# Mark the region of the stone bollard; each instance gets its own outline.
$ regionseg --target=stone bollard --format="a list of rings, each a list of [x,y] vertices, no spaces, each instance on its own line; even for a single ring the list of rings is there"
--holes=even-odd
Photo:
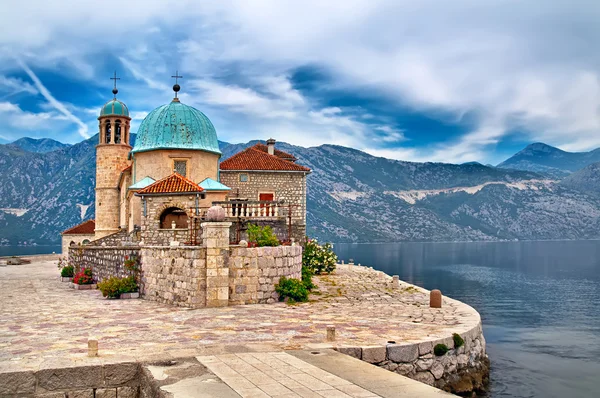
[[[341,260],[341,265],[344,265],[344,260]]]
[[[354,265],[354,260],[353,259],[349,259],[349,263],[350,265]]]
[[[441,308],[442,306],[442,295],[440,290],[435,289],[430,292],[430,307],[433,308]]]
[[[393,275],[392,284],[392,288],[394,289],[398,289],[400,287],[399,280],[399,276],[397,275]]]
[[[335,330],[335,326],[327,326],[327,341],[335,341],[336,335]]]
[[[88,342],[88,357],[94,357],[98,356],[98,341],[96,340],[89,339]]]

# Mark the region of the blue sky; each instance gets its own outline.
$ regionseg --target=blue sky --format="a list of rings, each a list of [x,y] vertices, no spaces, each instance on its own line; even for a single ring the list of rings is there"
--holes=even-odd
[[[529,143],[539,141],[575,152],[600,147],[600,1],[470,1],[332,0],[179,1],[170,5],[163,1],[64,1],[59,8],[47,1],[24,1],[2,4],[0,46],[0,143],[24,137],[50,137],[71,144],[97,133],[97,116],[101,105],[112,97],[112,74],[115,69],[120,76],[118,97],[130,107],[134,132],[146,113],[172,99],[173,72],[183,74],[181,100],[203,111],[213,122],[222,141],[240,142],[271,137],[297,145],[338,144],[357,148],[375,155],[404,160],[425,161],[498,163]]]

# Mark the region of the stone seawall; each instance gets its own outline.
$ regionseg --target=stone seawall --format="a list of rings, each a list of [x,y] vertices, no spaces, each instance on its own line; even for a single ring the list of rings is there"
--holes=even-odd
[[[338,351],[399,374],[455,394],[483,393],[486,389],[489,381],[489,360],[486,353],[486,344],[479,314],[471,307],[459,301],[444,296],[442,309],[427,308],[429,319],[411,318],[414,322],[419,323],[433,321],[433,318],[444,317],[444,308],[452,306],[465,317],[472,320],[451,328],[446,334],[425,336],[417,340],[399,341],[388,341],[387,344],[355,346],[347,345],[332,347]],[[352,267],[374,275],[378,274],[392,286],[391,277],[367,267]],[[402,287],[395,290],[413,291],[429,294],[427,290],[402,282]],[[445,345],[449,351],[442,355],[435,355],[434,347],[439,344]],[[463,339],[463,345],[455,346],[454,334]],[[393,287],[386,291],[394,291]]]
[[[139,256],[141,249],[137,246],[73,246],[69,248],[69,263],[75,267],[76,272],[88,267],[92,268],[94,280],[101,281],[113,276],[124,277],[129,276],[129,272],[125,270],[124,265],[126,257]]]
[[[274,288],[282,276],[300,279],[302,263],[302,246],[280,246],[276,247],[246,248],[232,246],[229,258],[229,305],[244,304],[269,303],[277,302],[278,296]]]

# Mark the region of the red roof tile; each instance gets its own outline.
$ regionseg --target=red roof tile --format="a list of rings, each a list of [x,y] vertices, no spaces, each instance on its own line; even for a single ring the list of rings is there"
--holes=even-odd
[[[310,172],[310,169],[292,162],[264,152],[254,147],[250,147],[222,162],[220,165],[220,170],[230,170],[267,171],[291,171]]]
[[[277,149],[275,147],[274,151],[274,155],[285,160],[294,161],[298,159],[293,155]],[[260,143],[256,143],[253,147],[263,152],[268,153],[268,146],[264,144]]]
[[[95,230],[95,221],[93,220],[88,220],[84,222],[64,231],[62,234],[64,235],[87,234],[94,234]]]
[[[204,190],[199,185],[177,173],[174,173],[169,176],[157,181],[138,192],[137,195],[160,193],[182,193],[201,192]]]

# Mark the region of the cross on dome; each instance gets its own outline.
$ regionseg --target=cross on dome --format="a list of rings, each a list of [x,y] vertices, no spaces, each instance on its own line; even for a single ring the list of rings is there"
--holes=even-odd
[[[178,70],[176,70],[176,74],[170,77],[175,78],[176,81],[174,86],[173,87],[173,91],[175,92],[175,96],[174,101],[179,101],[177,97],[177,93],[179,92],[181,87],[180,86],[178,83],[178,79],[183,77],[178,74]]]
[[[117,77],[116,69],[114,72],[114,77],[109,78],[112,80],[114,80],[114,87],[112,91],[112,92],[114,95],[114,99],[116,99],[116,96],[118,92],[117,85],[117,80],[119,80],[121,79]]]

